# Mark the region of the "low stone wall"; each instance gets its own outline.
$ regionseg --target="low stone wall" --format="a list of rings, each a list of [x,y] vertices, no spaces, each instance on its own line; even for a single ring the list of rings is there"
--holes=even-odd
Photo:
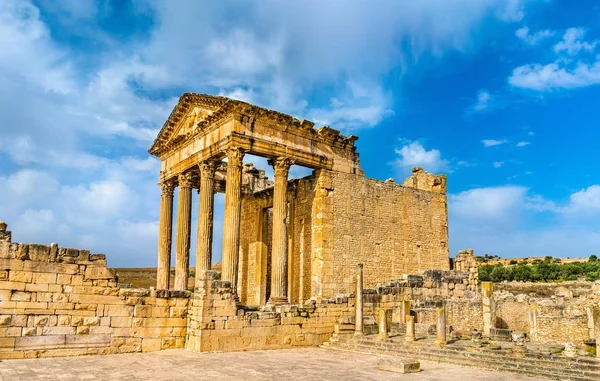
[[[203,279],[200,287],[196,288],[189,311],[189,323],[186,348],[196,351],[233,351],[275,349],[320,345],[332,336],[336,324],[354,323],[354,298],[343,297],[300,305],[267,306],[261,310],[248,310],[238,303],[234,296],[229,282],[214,280],[215,272],[207,271],[200,275]],[[365,315],[373,315],[373,304],[368,302],[365,308]]]
[[[170,348],[183,348],[186,333],[189,293],[161,290],[118,288],[116,280],[107,268],[104,254],[91,255],[89,251],[41,245],[19,244],[3,240],[0,244],[0,359],[153,351]]]
[[[543,284],[514,282],[494,284],[494,291],[492,295],[493,321],[495,328],[527,332],[532,342],[551,344],[549,343],[563,344],[569,342],[581,345],[598,335],[594,330],[593,310],[600,307],[600,283],[576,281],[570,282]]]

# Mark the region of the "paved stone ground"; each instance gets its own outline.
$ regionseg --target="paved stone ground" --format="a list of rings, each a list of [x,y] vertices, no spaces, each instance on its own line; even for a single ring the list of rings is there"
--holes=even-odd
[[[344,352],[321,348],[302,349],[224,353],[194,353],[181,350],[172,350],[140,354],[130,354],[18,360],[4,360],[0,362],[0,379],[8,381],[27,380],[185,380],[361,380],[479,380],[492,381],[525,380],[532,381],[543,380],[506,373],[498,373],[443,364],[421,362],[421,372],[417,374],[398,374],[377,369],[377,362],[382,356]]]

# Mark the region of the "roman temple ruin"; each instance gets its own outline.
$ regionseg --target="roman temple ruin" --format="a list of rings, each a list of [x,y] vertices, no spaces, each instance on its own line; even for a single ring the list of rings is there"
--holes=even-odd
[[[236,100],[218,96],[187,93],[182,95],[148,152],[161,160],[156,288],[134,288],[122,283],[107,266],[107,256],[75,248],[15,242],[7,224],[0,221],[0,359],[145,352],[176,348],[199,352],[254,350],[320,346],[336,349],[391,354],[406,359],[417,358],[550,377],[564,374],[580,381],[600,378],[600,319],[600,282],[536,285],[478,282],[478,262],[472,250],[463,250],[450,259],[448,244],[448,217],[445,175],[430,174],[417,167],[402,184],[367,178],[360,166],[354,136],[343,136],[339,131]],[[221,192],[225,197],[221,272],[212,271],[215,194]],[[266,158],[273,169],[274,179],[267,178],[265,170],[243,160],[251,155]],[[418,362],[385,362],[385,369],[418,370]],[[311,169],[311,175],[289,179],[292,164]],[[194,190],[198,191],[197,221],[191,220]],[[197,232],[196,253],[190,253],[193,228]],[[195,269],[190,269],[190,255],[195,255]],[[171,267],[173,256],[175,265],[173,282]]]

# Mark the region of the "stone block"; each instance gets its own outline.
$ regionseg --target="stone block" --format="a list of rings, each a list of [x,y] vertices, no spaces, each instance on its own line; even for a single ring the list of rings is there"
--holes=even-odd
[[[28,316],[26,315],[12,315],[12,317],[10,323],[11,326],[23,327],[28,325],[27,324]],[[0,320],[1,321],[1,317]]]
[[[65,338],[65,343],[66,347],[71,348],[83,348],[106,347],[111,345],[111,339],[110,335],[93,335],[67,335]]]
[[[11,315],[0,315],[0,327],[7,327],[11,325]]]
[[[120,328],[125,328],[132,327],[132,317],[111,317],[111,321],[110,325],[111,327]]]
[[[76,332],[76,328],[74,327],[68,327],[62,326],[64,327],[43,327],[42,331],[42,335],[66,335],[75,334]]]
[[[31,260],[38,261],[42,261],[46,262],[49,261],[50,251],[50,246],[45,245],[33,244],[29,244],[29,257]]]
[[[389,371],[397,373],[415,373],[420,372],[420,363],[415,360],[409,360],[393,359],[380,359],[378,362],[378,368],[382,370]]]
[[[162,340],[161,338],[143,338],[142,343],[142,352],[146,352],[157,351],[161,350]]]
[[[32,292],[45,292],[49,291],[49,285],[47,284],[41,284],[27,283],[25,286],[25,291]]]
[[[62,348],[65,346],[66,339],[64,335],[58,335],[54,336],[42,336],[20,337],[15,338],[15,350],[42,350]]]
[[[25,283],[20,282],[0,281],[0,290],[9,290],[24,291],[25,289]]]
[[[0,337],[0,349],[12,349],[15,347],[15,343],[16,339],[13,337],[10,338],[6,337]]]
[[[34,273],[32,277],[32,282],[36,284],[56,284],[57,277],[57,273]]]
[[[82,324],[82,325],[87,326],[96,326],[100,325],[100,317],[95,316],[91,316],[89,317],[83,317]]]
[[[132,317],[134,313],[134,308],[133,306],[125,305],[108,305],[107,307],[108,309],[106,313],[107,316],[114,317]]]
[[[23,292],[17,291],[12,293],[10,300],[13,301],[27,302],[31,301],[31,298],[32,294],[27,292]]]
[[[152,315],[152,311],[153,307],[149,306],[141,305],[136,305],[134,309],[134,317],[144,318],[153,316]]]
[[[112,274],[108,268],[96,267],[87,267],[85,271],[84,280],[99,280],[103,279],[110,280],[114,278]]]

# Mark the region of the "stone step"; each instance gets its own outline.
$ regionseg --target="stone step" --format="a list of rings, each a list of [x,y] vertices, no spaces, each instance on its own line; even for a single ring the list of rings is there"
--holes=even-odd
[[[545,358],[541,354],[526,353],[523,361],[530,363],[534,362],[539,365],[550,366],[560,366],[566,369],[574,367],[593,371],[600,370],[600,361],[590,358],[573,358],[573,359],[561,357]],[[465,347],[455,347],[449,346],[442,348],[420,348],[415,350],[420,351],[429,351],[438,355],[445,352],[451,352],[464,355],[468,354],[469,357],[494,356],[495,359],[500,355],[517,360],[522,358],[515,357],[512,351],[508,350],[501,350],[474,352]],[[352,343],[385,348],[392,350],[396,350],[400,348],[405,348],[401,342],[387,341],[375,341],[369,338],[358,338],[336,338],[341,342],[347,342],[348,340]]]
[[[400,353],[409,354],[424,357],[438,358],[445,357],[452,359],[466,359],[470,361],[492,361],[498,364],[517,367],[522,366],[533,366],[537,368],[548,369],[548,368],[555,369],[575,374],[579,374],[585,371],[594,374],[600,375],[600,367],[587,364],[566,361],[526,359],[499,355],[464,351],[462,352],[454,352],[443,350],[430,349],[412,350],[404,348],[400,346],[392,347],[375,346],[367,343],[360,343],[357,348],[367,351],[375,351],[387,353]],[[353,346],[348,347],[353,349]]]
[[[473,360],[466,358],[456,358],[449,356],[416,356],[410,352],[399,352],[394,354],[400,357],[416,358],[429,361],[450,363],[463,366],[486,369],[496,371],[508,372],[540,377],[540,376],[555,379],[579,381],[597,381],[600,377],[600,373],[576,372],[566,372],[563,370],[546,369],[541,369],[535,366],[527,367],[520,364],[509,364],[499,361],[489,361]],[[331,347],[336,349],[364,353],[379,353],[375,351],[362,348],[341,348]],[[392,353],[386,352],[381,354],[391,355]]]
[[[565,379],[577,381],[585,381],[600,380],[600,362],[594,359],[571,359],[556,357],[549,359],[544,358],[540,355],[528,354],[522,358],[510,356],[510,351],[504,350],[494,351],[470,352],[467,348],[455,347],[433,348],[424,347],[420,348],[389,340],[377,341],[370,337],[360,337],[345,335],[332,338],[329,348],[366,353],[377,353],[389,355],[396,355],[402,357],[416,357],[420,359],[438,362],[445,362],[472,367],[523,374],[533,376],[541,376],[556,379]]]

